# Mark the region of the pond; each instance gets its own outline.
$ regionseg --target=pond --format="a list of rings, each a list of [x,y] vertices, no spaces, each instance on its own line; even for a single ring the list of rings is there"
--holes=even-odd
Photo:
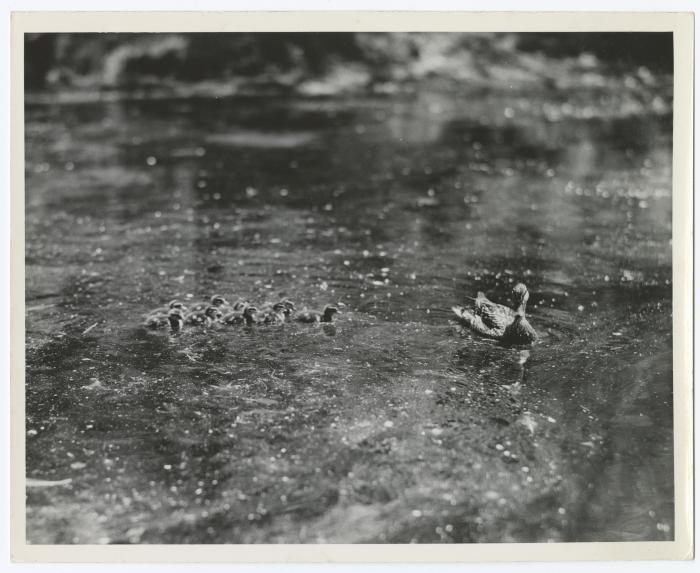
[[[406,95],[323,99],[273,96],[129,99],[76,103],[46,102],[26,105],[26,323],[27,537],[29,543],[430,543],[669,540],[673,538],[672,296],[671,233],[671,114],[661,109],[630,112],[596,89],[572,94],[425,88]],[[216,293],[261,303],[289,296],[300,310],[335,303],[341,311],[332,325],[189,328],[178,337],[140,327],[146,313],[170,300],[201,301]],[[450,308],[483,291],[493,300],[509,304],[512,286],[522,280],[530,288],[529,320],[541,337],[530,349],[508,348],[465,332],[450,320]]]

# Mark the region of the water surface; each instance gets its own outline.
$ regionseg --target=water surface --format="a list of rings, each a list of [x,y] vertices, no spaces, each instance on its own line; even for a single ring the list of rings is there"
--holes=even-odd
[[[105,103],[28,105],[26,129],[27,478],[62,481],[61,485],[28,488],[27,536],[30,543],[482,542],[667,540],[673,538],[671,243],[671,117],[663,112],[631,115],[596,92],[571,95],[423,90],[412,96],[349,99],[239,98],[110,101]],[[262,302],[288,296],[300,307],[338,303],[342,313],[334,325],[189,330],[177,338],[139,328],[145,312],[174,298],[199,302],[215,293]],[[463,332],[449,321],[449,307],[481,291],[506,304],[515,281],[529,285],[531,322],[542,337],[530,350],[503,347]]]

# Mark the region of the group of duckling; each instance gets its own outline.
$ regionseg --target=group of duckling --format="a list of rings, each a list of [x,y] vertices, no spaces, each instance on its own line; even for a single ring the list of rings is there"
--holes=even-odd
[[[268,303],[260,309],[244,300],[239,300],[231,304],[221,295],[216,294],[206,303],[199,303],[188,309],[182,301],[172,300],[167,306],[153,310],[146,318],[143,326],[153,329],[170,328],[172,333],[179,333],[185,325],[199,327],[210,327],[217,324],[228,325],[244,325],[250,327],[256,325],[278,325],[293,321],[301,323],[331,323],[335,314],[339,312],[336,306],[326,305],[322,311],[306,310],[297,313],[293,302],[286,298],[274,303]],[[514,304],[513,308],[492,302],[480,291],[473,300],[473,307],[453,306],[452,310],[459,323],[477,334],[511,345],[531,344],[537,340],[538,335],[525,316],[526,305],[529,298],[528,288],[522,283],[518,283],[513,287]]]
[[[296,322],[309,324],[318,323],[330,323],[339,311],[335,305],[326,305],[322,311],[310,310],[306,309],[297,313],[294,302],[286,298],[274,303],[266,303],[260,309],[244,300],[239,300],[231,305],[222,295],[216,294],[207,302],[199,303],[188,308],[181,300],[172,300],[167,306],[155,309],[148,314],[142,326],[151,329],[162,329],[170,327],[171,333],[179,333],[185,326],[202,327],[212,327],[218,324],[233,326],[278,325],[288,322]]]

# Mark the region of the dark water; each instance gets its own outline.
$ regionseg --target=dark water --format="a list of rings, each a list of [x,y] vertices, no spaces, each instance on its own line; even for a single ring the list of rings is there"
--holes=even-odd
[[[28,487],[28,540],[34,543],[442,542],[667,540],[673,538],[671,270],[671,117],[664,113],[626,111],[604,94],[425,93],[407,97],[337,100],[259,98],[134,101],[69,105],[28,105],[26,129],[27,478],[66,481],[61,485]],[[339,303],[342,312],[335,325],[191,330],[176,338],[138,328],[145,312],[173,298],[200,300],[216,293],[262,302],[288,296],[300,307]],[[513,283],[523,279],[531,291],[530,316],[542,340],[529,350],[505,348],[460,331],[449,322],[449,307],[480,290],[506,303]]]

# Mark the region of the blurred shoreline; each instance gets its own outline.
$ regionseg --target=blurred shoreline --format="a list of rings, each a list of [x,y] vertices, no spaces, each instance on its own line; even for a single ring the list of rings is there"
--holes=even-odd
[[[672,36],[664,34],[572,34],[534,33],[524,34],[402,33],[260,34],[32,34],[25,39],[25,84],[27,103],[77,103],[126,99],[150,99],[194,97],[269,96],[332,97],[367,95],[386,96],[411,94],[422,89],[482,91],[501,90],[524,92],[567,92],[578,90],[624,91],[631,98],[662,112],[670,110],[672,83]]]

